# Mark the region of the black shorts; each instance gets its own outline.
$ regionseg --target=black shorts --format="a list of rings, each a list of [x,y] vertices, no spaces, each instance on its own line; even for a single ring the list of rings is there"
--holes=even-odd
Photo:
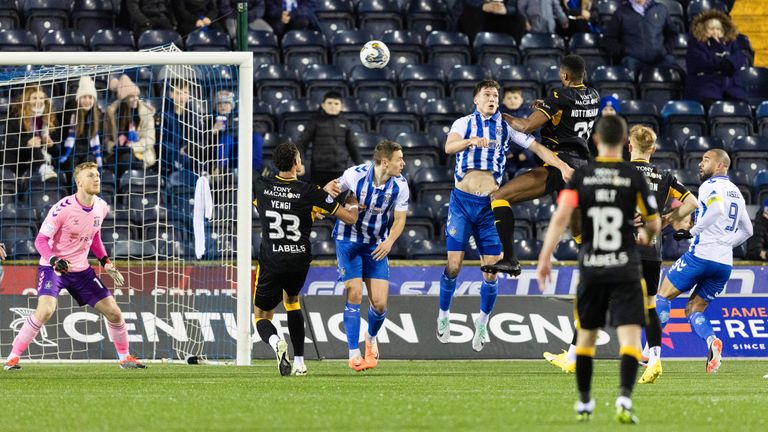
[[[305,282],[309,268],[309,264],[305,266],[288,266],[285,268],[275,268],[275,266],[260,266],[257,274],[256,283],[256,289],[254,295],[254,305],[264,311],[270,311],[276,308],[283,299],[283,290],[289,296],[295,296],[299,294]]]
[[[588,329],[596,329],[606,326],[606,315],[610,312],[610,326],[615,327],[632,324],[645,325],[647,318],[647,311],[644,306],[645,289],[643,281],[633,282],[601,283],[585,285],[582,281],[578,287],[575,309],[581,328]]]
[[[659,285],[661,268],[661,261],[645,260],[641,260],[643,279],[645,280],[647,292],[646,296],[654,296],[657,294]]]
[[[565,183],[559,170],[553,166],[547,165],[546,167],[548,174],[546,182],[545,193],[547,194],[558,193],[565,187]],[[560,159],[572,168],[576,169],[587,165],[589,161],[583,156],[569,152],[561,152],[556,154]]]

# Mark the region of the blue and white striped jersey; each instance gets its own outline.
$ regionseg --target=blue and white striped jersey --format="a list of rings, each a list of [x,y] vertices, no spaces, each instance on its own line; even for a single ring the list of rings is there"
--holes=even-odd
[[[471,114],[457,119],[453,124],[449,133],[454,133],[460,135],[465,139],[475,136],[480,137],[487,137],[489,141],[489,148],[470,147],[456,154],[455,179],[456,183],[460,182],[469,170],[478,170],[491,171],[496,181],[500,186],[505,168],[506,156],[510,148],[510,141],[524,148],[528,148],[534,140],[533,136],[516,131],[503,119],[499,110],[493,116],[486,118],[477,111]]]
[[[365,211],[359,215],[357,224],[349,225],[338,219],[334,228],[333,237],[337,240],[343,240],[361,243],[379,243],[386,239],[389,233],[389,226],[390,218],[394,211],[407,211],[409,202],[409,190],[407,181],[403,176],[391,177],[385,184],[378,187],[374,187],[374,163],[367,163],[347,169],[340,178],[340,186],[342,191],[351,190],[361,205],[365,205]]]

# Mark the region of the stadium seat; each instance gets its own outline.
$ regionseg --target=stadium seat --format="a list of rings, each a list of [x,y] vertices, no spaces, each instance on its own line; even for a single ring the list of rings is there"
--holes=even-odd
[[[100,29],[91,36],[89,46],[92,51],[133,51],[136,49],[133,35],[129,30],[121,29]]]
[[[409,259],[422,260],[443,260],[446,258],[447,254],[446,248],[444,242],[433,240],[422,240],[418,241],[415,241],[408,246],[407,253]]]
[[[592,74],[592,82],[595,87],[602,96],[609,95],[613,95],[620,100],[630,100],[635,99],[636,95],[635,90],[635,81],[633,73],[622,66],[606,66],[598,67]]]
[[[546,232],[548,228],[553,214],[556,208],[555,204],[550,203],[545,205],[539,205],[536,209],[535,215],[536,231],[537,232],[536,239],[543,239]]]
[[[353,139],[362,157],[366,159],[372,160],[375,147],[380,142],[384,139],[382,136],[376,133],[356,133],[353,135]]]
[[[336,245],[335,241],[325,240],[327,241],[316,241],[311,243],[312,254],[314,259],[323,260],[336,260]]]
[[[743,68],[738,72],[741,76],[744,87],[748,95],[748,101],[750,105],[754,106],[759,104],[768,99],[768,68],[754,67],[749,67],[747,68]]]
[[[301,89],[298,72],[294,69],[290,68],[285,65],[272,65],[264,64],[254,70],[254,82],[258,83],[256,94],[258,98],[276,107],[282,100],[289,99],[296,99],[300,97]]]
[[[538,256],[542,245],[542,242],[538,240],[522,240],[520,241],[516,241],[514,245],[515,256],[520,260],[525,261],[534,261],[538,260]]]
[[[514,229],[514,236],[515,240],[531,239],[534,238],[534,217],[529,206],[516,204],[513,207],[514,218],[515,222]]]
[[[686,57],[687,53],[688,39],[688,34],[683,32],[673,36],[672,43],[672,53],[674,56],[678,65],[683,70],[687,70]]]
[[[370,109],[367,103],[356,98],[352,97],[344,97],[342,100],[342,112],[347,120],[350,124],[350,128],[353,133],[358,132],[366,133],[371,129],[371,121],[368,113]]]
[[[768,155],[768,138],[759,136],[745,136],[736,138],[731,146],[732,168],[737,172],[748,174],[752,177],[758,172],[762,170],[768,169],[768,158],[765,156]]]
[[[686,24],[684,18],[684,12],[682,4],[676,0],[657,0],[657,2],[662,4],[666,7],[669,12],[670,19],[674,25],[677,32],[681,34],[685,34],[686,30]]]
[[[604,26],[612,19],[621,2],[618,0],[606,0],[604,1],[598,1],[597,6],[598,14],[600,23]]]
[[[434,240],[434,234],[431,226],[428,227],[423,225],[413,224],[408,221],[407,220],[406,225],[401,238],[406,242],[409,243],[416,241],[425,240]]]
[[[40,43],[42,51],[88,51],[88,47],[85,35],[77,30],[50,30],[41,37]]]
[[[167,45],[171,43],[182,49],[184,48],[183,41],[180,35],[176,32],[172,30],[146,30],[138,36],[137,45],[137,49],[142,50]]]
[[[753,135],[753,123],[751,106],[744,102],[735,102],[717,101],[710,106],[708,115],[710,130],[710,135],[717,136],[723,139],[727,146],[737,137]]]
[[[405,99],[397,98],[380,99],[374,106],[372,111],[375,117],[375,130],[385,138],[391,139],[403,132],[415,132],[419,130],[419,119],[414,108]]]
[[[360,65],[360,51],[362,46],[371,39],[370,33],[360,30],[339,30],[331,38],[331,47],[330,47],[332,63],[341,67],[345,73],[350,74],[354,67]]]
[[[656,146],[656,150],[651,158],[653,164],[663,171],[676,169],[680,169],[680,152],[677,143],[673,138],[667,137],[657,137]]]
[[[755,171],[748,173],[737,171],[730,171],[728,174],[730,180],[733,184],[737,186],[742,195],[744,199],[746,204],[749,205],[752,201],[752,183],[757,171]]]
[[[683,142],[683,169],[697,169],[703,155],[707,151],[713,149],[726,149],[724,141],[721,138],[712,136],[710,137],[704,137],[692,136]]]
[[[73,27],[81,31],[88,39],[99,30],[104,29],[113,29],[115,26],[115,11],[111,0],[74,0],[71,15]]]
[[[36,229],[34,225],[29,225],[27,226],[4,226],[0,231],[0,242],[9,245],[15,244],[14,242],[22,240],[34,240]]]
[[[520,55],[517,49],[517,43],[513,36],[501,33],[484,32],[477,33],[473,42],[473,50],[477,59],[477,64],[487,71],[497,71],[504,65],[515,65],[520,63]]]
[[[431,208],[422,205],[411,201],[407,214],[407,221],[408,225],[420,226],[425,227],[431,232],[431,239],[435,238],[436,229],[434,213]]]
[[[432,65],[413,65],[409,64],[400,70],[398,79],[403,97],[411,101],[418,103],[422,103],[429,99],[437,98],[441,98],[445,96],[445,77],[441,69]]]
[[[424,131],[431,136],[436,138],[440,143],[444,143],[451,126],[455,120],[464,115],[461,109],[454,99],[429,99],[422,107],[422,116],[424,123]]]
[[[289,67],[301,72],[311,64],[324,64],[328,63],[327,44],[325,37],[321,32],[314,30],[292,30],[283,35],[281,42],[283,59],[283,63]]]
[[[625,118],[629,127],[636,125],[641,125],[650,127],[658,134],[660,133],[659,118],[659,110],[655,104],[642,100],[622,100],[620,103],[620,108],[621,116]]]
[[[522,89],[523,94],[525,101],[530,101],[541,98],[541,79],[538,70],[525,65],[504,65],[495,75],[496,79],[503,88],[514,87]],[[475,109],[471,105],[468,109]]]
[[[332,234],[333,225],[321,224],[316,223],[312,225],[312,230],[310,233],[310,241],[314,242],[319,241],[333,241]]]
[[[661,112],[663,123],[664,135],[674,139],[679,143],[684,142],[688,137],[695,136],[706,136],[708,132],[704,109],[702,105],[695,101],[683,100],[677,101],[669,101],[663,106]]]
[[[480,81],[484,79],[490,79],[491,75],[489,70],[479,65],[457,65],[448,71],[447,81],[449,86],[449,94],[454,100],[460,104],[461,112],[469,110],[466,108],[473,105],[473,94],[475,85]]]
[[[468,64],[471,62],[471,54],[468,36],[462,33],[443,31],[433,31],[427,37],[425,41],[425,51],[427,54],[427,63],[438,67],[440,70],[447,71],[451,70],[454,66]]]
[[[316,7],[315,12],[321,29],[327,38],[331,38],[337,31],[344,30],[351,30],[355,28],[355,17],[353,4],[351,0],[320,0],[315,3]]]
[[[35,247],[33,240],[26,239],[17,241],[11,244],[9,252],[9,256],[14,259],[21,260],[36,260],[40,258],[40,254]]]
[[[379,69],[368,69],[361,65],[353,67],[349,79],[352,89],[352,94],[371,107],[381,98],[393,98],[397,96],[396,76],[393,69],[389,68]]]
[[[207,30],[196,30],[186,36],[185,45],[187,51],[232,51],[232,43],[228,34],[219,31]]]
[[[335,91],[339,93],[344,97],[349,96],[349,91],[345,74],[338,66],[322,64],[310,64],[304,71],[301,76],[304,84],[306,96],[313,102],[321,103],[324,95],[329,91]]]
[[[66,29],[69,25],[69,15],[70,3],[66,0],[25,0],[24,5],[24,13],[26,20],[26,28],[40,37],[49,30]]]
[[[542,82],[544,86],[544,94],[549,95],[553,90],[557,88],[562,87],[562,82],[560,78],[560,69],[558,65],[553,65],[546,69],[547,70],[540,71],[542,74]]]
[[[144,257],[150,257],[155,255],[155,251],[154,242],[149,241],[145,242],[133,240],[120,240],[114,242],[113,251],[109,255],[119,259],[137,258]]]
[[[403,28],[403,22],[400,7],[396,0],[361,0],[357,5],[357,16],[359,20],[358,28],[369,32],[374,35],[380,35],[389,30],[397,30]]]
[[[571,239],[572,240],[563,240],[558,243],[553,254],[557,260],[566,261],[574,261],[578,259],[578,254],[579,248],[575,241]]]
[[[272,105],[256,98],[253,98],[253,118],[252,123],[254,132],[259,132],[263,135],[266,132],[273,132],[275,129],[275,119],[273,113],[273,109]]]
[[[698,189],[701,183],[698,172],[698,168],[695,170],[686,170],[682,169],[678,170],[671,170],[669,171],[678,181],[684,185],[695,195],[698,193]]]
[[[318,112],[318,105],[310,103],[309,99],[288,99],[282,101],[276,108],[275,112],[279,120],[280,128],[294,143],[298,142],[300,136],[313,115]]]
[[[447,30],[450,24],[450,17],[448,9],[443,0],[410,0],[407,4],[405,11],[406,24],[408,29],[424,37],[425,37],[433,31],[440,30]]]
[[[565,53],[565,44],[563,39],[559,36],[555,34],[535,33],[528,33],[521,38],[520,46],[520,50],[523,54],[523,64],[527,65],[534,69],[541,70],[545,69],[552,65],[559,65],[561,59]]]
[[[761,136],[768,137],[768,101],[764,101],[757,106],[756,113],[756,121],[759,135]]]
[[[11,30],[1,29],[0,32],[0,51],[4,52],[21,51],[36,51],[38,48],[38,40],[37,36],[28,30],[20,29]]]
[[[404,148],[404,152],[407,156],[406,161],[405,171],[408,176],[414,171],[424,167],[434,167],[440,164],[441,152],[437,146],[433,145],[433,141],[427,134],[420,132],[414,132],[412,133],[402,133],[395,137],[394,141],[400,144]]]
[[[392,67],[398,72],[407,65],[417,65],[423,63],[422,39],[418,34],[413,32],[400,30],[389,30],[382,35],[381,39],[388,47],[390,51],[390,61],[388,67]]]
[[[667,101],[679,99],[682,95],[683,86],[681,77],[678,71],[670,68],[646,68],[640,72],[638,79],[638,87],[640,90],[640,99],[653,103],[658,107],[663,106]]]
[[[138,193],[144,194],[142,193],[156,192],[161,189],[161,183],[158,176],[147,173],[146,174],[141,170],[136,170],[134,169],[125,171],[121,176],[119,180],[119,191],[121,194]]]
[[[755,175],[753,187],[753,197],[755,197],[754,202],[758,203],[762,203],[768,196],[768,170],[761,170]]]
[[[693,0],[688,4],[687,11],[688,23],[690,24],[696,16],[702,12],[712,9],[717,9],[726,13],[728,13],[728,8],[722,1],[718,0]]]
[[[570,54],[575,54],[581,56],[584,60],[586,64],[587,75],[601,66],[606,66],[610,65],[610,58],[600,48],[602,34],[596,33],[576,33],[571,38],[568,44],[568,50]]]
[[[16,29],[19,27],[20,23],[19,9],[17,0],[0,0],[0,29]]]
[[[280,51],[277,37],[273,32],[263,31],[254,31],[252,30],[248,32],[248,50],[253,52],[253,59],[254,67],[258,67],[263,64],[277,64],[280,60]]]

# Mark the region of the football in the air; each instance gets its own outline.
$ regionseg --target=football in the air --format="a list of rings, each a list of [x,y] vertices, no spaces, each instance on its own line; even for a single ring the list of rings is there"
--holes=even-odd
[[[366,68],[373,69],[379,69],[383,68],[388,64],[390,57],[390,53],[388,47],[382,42],[377,40],[373,40],[366,43],[360,51],[360,58],[361,62]]]

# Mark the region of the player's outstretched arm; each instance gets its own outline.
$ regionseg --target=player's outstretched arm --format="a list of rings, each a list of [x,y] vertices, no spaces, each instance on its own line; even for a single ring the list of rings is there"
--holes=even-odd
[[[556,168],[560,171],[563,178],[566,182],[570,181],[574,171],[574,170],[550,150],[536,141],[534,141],[529,147],[528,149],[533,152],[546,163]]]
[[[705,203],[708,210],[697,220],[695,225],[691,228],[690,233],[693,237],[701,233],[708,227],[716,222],[725,211],[724,209],[723,200],[719,195],[711,195]]]
[[[669,223],[682,221],[686,217],[691,214],[696,210],[698,204],[697,199],[692,193],[688,193],[685,197],[681,206],[678,207],[671,212],[664,216],[662,226],[665,226]]]
[[[546,289],[548,283],[550,283],[551,267],[551,258],[555,248],[569,221],[570,221],[572,214],[578,203],[577,193],[573,190],[565,189],[561,193],[558,199],[558,207],[553,215],[540,252],[537,269],[537,277],[539,288],[542,292]]]
[[[359,209],[360,209],[358,204],[348,205],[343,206],[339,206],[337,210],[333,214],[339,219],[346,224],[354,224],[358,221]]]
[[[453,133],[449,133],[445,145],[445,152],[449,155],[458,153],[471,146],[474,146],[483,148],[487,148],[489,144],[488,138],[474,136],[464,140],[459,134]]]
[[[531,134],[543,126],[548,120],[547,116],[539,110],[536,110],[528,117],[524,119],[514,117],[508,114],[501,114],[506,122],[514,129],[520,132]]]

